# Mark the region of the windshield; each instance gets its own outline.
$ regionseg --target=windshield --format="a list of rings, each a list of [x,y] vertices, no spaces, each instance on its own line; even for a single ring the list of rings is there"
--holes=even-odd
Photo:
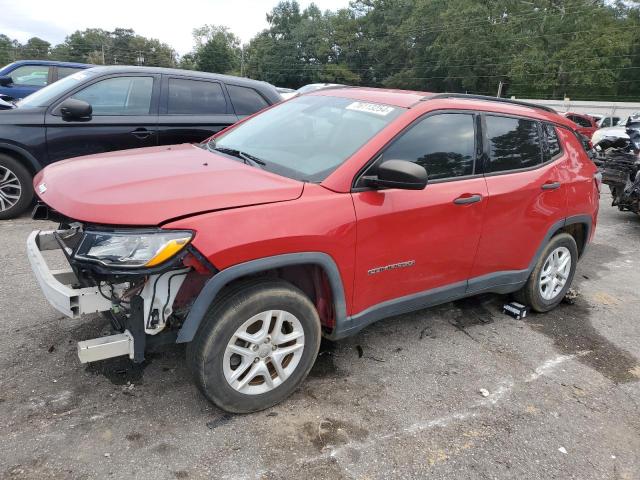
[[[344,98],[321,96],[303,96],[291,100],[257,115],[211,141],[210,147],[224,152],[233,150],[261,161],[260,167],[278,174],[303,181],[320,182],[406,109],[381,104],[364,102]]]
[[[49,105],[62,93],[73,88],[88,77],[90,73],[86,71],[79,71],[47,86],[39,90],[19,101],[15,104],[20,108],[27,108],[44,107]]]

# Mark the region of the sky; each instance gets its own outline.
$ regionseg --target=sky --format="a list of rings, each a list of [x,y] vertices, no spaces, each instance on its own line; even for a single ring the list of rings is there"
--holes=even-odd
[[[180,3],[143,0],[110,0],[106,2],[91,0],[0,0],[0,32],[23,43],[31,37],[36,36],[48,41],[53,45],[62,42],[69,33],[87,28],[101,28],[109,31],[117,27],[134,29],[137,34],[157,39],[170,45],[181,55],[190,51],[193,45],[192,32],[193,28],[208,24],[225,25],[246,43],[257,33],[267,27],[266,14],[277,4],[279,0],[186,0]],[[315,4],[322,10],[334,10],[348,5],[348,0],[314,0]],[[311,0],[298,0],[303,9]]]

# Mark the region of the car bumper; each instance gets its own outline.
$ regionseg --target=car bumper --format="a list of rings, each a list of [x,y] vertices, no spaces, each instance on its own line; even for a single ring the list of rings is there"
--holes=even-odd
[[[42,251],[62,249],[55,238],[55,231],[33,231],[27,239],[27,254],[32,270],[45,297],[54,308],[69,318],[76,318],[86,314],[109,311],[112,306],[112,302],[101,294],[98,287],[73,288],[78,284],[78,280],[72,269],[51,270],[44,259]],[[82,363],[86,363],[113,357],[127,355],[134,359],[134,339],[129,331],[125,329],[124,333],[78,342],[78,357]]]
[[[33,272],[44,295],[51,305],[67,317],[76,318],[85,314],[109,311],[112,306],[112,302],[101,294],[98,287],[73,288],[73,285],[78,285],[78,280],[72,269],[50,270],[41,252],[62,249],[55,238],[55,231],[33,231],[27,239],[27,255]]]

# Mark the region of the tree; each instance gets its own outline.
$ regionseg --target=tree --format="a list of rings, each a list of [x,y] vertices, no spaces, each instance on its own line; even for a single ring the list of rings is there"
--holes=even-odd
[[[151,39],[138,35],[131,29],[116,28],[113,32],[92,28],[82,31],[77,31],[68,36],[63,43],[56,46],[52,51],[52,58],[65,61],[73,61],[97,64],[107,64],[142,65],[168,67],[175,67],[177,63],[177,56],[175,52],[170,46],[155,39]]]
[[[239,69],[240,63],[241,51],[239,38],[226,27],[213,25],[207,25],[193,30],[193,34],[196,46],[192,56],[198,70],[217,73],[228,73]]]
[[[13,61],[15,52],[13,43],[11,39],[7,36],[3,34],[0,34],[0,66],[7,64]]]
[[[49,55],[50,43],[37,37],[31,37],[20,49],[20,54],[23,59],[48,59]]]

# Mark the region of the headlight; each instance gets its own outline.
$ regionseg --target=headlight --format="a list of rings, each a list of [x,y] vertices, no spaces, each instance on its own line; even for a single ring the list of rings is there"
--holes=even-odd
[[[106,266],[131,268],[140,267],[154,267],[173,257],[185,247],[193,237],[192,232],[184,231],[160,231],[114,232],[108,232],[86,231],[84,236],[75,254],[75,258],[83,260],[98,262]]]

